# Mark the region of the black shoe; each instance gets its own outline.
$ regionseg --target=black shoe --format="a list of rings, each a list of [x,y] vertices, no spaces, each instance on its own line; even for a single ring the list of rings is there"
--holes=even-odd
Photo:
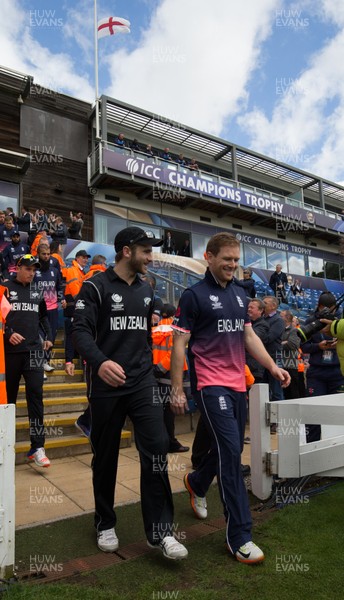
[[[180,452],[180,453],[184,452],[188,452],[190,448],[188,446],[184,446],[180,444],[179,446],[171,447],[169,448],[168,453],[176,453]]]
[[[250,465],[241,465],[241,468],[242,474],[244,477],[250,475],[251,472]]]

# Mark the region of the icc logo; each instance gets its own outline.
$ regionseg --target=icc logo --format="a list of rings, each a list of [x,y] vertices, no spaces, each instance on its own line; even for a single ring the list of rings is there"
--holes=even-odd
[[[139,168],[139,164],[137,160],[133,158],[129,158],[126,162],[126,166],[129,171],[134,174],[135,173],[137,172]]]

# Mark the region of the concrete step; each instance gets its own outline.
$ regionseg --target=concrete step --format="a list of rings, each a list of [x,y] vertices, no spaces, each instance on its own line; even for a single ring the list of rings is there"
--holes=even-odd
[[[66,383],[49,383],[49,381],[45,382],[43,388],[43,398],[62,397],[65,395],[72,396],[76,396],[82,394],[86,394],[86,384],[83,382],[73,382],[73,377],[68,377],[66,374],[66,379],[70,380]],[[25,388],[24,384],[19,386],[18,400],[25,399]]]
[[[45,375],[49,378],[44,382],[44,387],[52,383],[61,383],[76,382],[80,382],[84,381],[84,374],[82,369],[75,369],[73,377],[67,375],[64,369],[55,369],[54,371],[46,372],[45,371]],[[20,384],[24,385],[24,378],[21,378]]]
[[[49,415],[45,415],[44,420],[44,434],[47,439],[67,436],[76,434],[75,423],[76,419],[80,416],[81,412],[71,412],[69,413],[52,413]],[[16,441],[26,441],[29,437],[29,421],[27,417],[16,417]]]
[[[86,395],[82,395],[78,396],[67,396],[47,398],[43,398],[44,410],[44,415],[54,414],[58,412],[62,413],[77,412],[82,413],[88,405],[88,401]],[[27,416],[27,407],[26,400],[22,399],[17,401],[16,406],[16,416],[18,417]]]
[[[73,456],[91,452],[89,441],[86,437],[75,435],[70,435],[70,436],[47,438],[45,444],[46,453],[49,459],[60,458],[68,456]],[[16,443],[15,447],[16,455],[16,464],[23,464],[27,462],[27,457],[26,455],[30,448],[30,441],[21,441]],[[131,446],[131,435],[130,431],[122,430],[120,447],[122,448]]]

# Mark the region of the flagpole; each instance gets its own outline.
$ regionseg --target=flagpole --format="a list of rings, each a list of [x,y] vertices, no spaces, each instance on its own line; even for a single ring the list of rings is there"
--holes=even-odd
[[[94,59],[95,71],[95,109],[96,131],[96,138],[97,140],[101,139],[100,134],[99,111],[99,91],[98,68],[98,30],[97,7],[97,0],[94,0],[94,43],[95,55]]]

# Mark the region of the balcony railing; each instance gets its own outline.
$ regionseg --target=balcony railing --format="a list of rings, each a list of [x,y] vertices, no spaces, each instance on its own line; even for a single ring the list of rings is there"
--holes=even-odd
[[[103,172],[102,161],[102,150],[105,148],[122,155],[135,158],[143,158],[152,164],[183,173],[189,175],[196,175],[202,179],[216,183],[220,185],[222,183],[234,188],[249,192],[284,203],[291,206],[306,209],[318,214],[324,215],[336,220],[342,220],[342,216],[338,213],[317,207],[303,202],[303,201],[277,194],[264,189],[237,182],[231,179],[199,169],[190,169],[173,161],[167,161],[160,157],[156,156],[152,157],[144,152],[138,151],[134,151],[129,148],[121,148],[112,143],[103,141],[92,151],[88,158],[88,176],[89,186],[92,186],[93,179]]]

